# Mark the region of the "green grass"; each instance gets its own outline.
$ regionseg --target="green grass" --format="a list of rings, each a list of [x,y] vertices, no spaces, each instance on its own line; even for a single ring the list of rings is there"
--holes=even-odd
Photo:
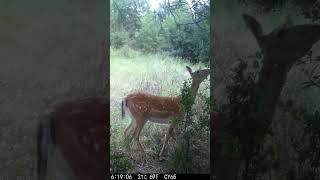
[[[115,166],[118,165],[124,167],[115,167],[113,170],[121,169],[123,171],[131,172],[131,170],[128,161],[124,159],[129,157],[127,150],[128,142],[125,142],[124,131],[129,122],[129,118],[121,119],[121,102],[124,97],[132,92],[141,91],[163,96],[178,96],[184,80],[191,78],[185,67],[188,65],[194,70],[196,70],[200,67],[205,68],[204,64],[192,65],[181,59],[169,57],[165,55],[157,54],[143,54],[127,48],[124,48],[119,50],[111,49],[110,68],[110,115],[111,135],[110,139],[111,151],[111,164]],[[140,136],[140,140],[143,144],[147,153],[151,155],[157,155],[160,151],[165,133],[167,129],[168,125],[161,125],[153,123],[147,123],[143,129]],[[204,91],[208,96],[209,79],[202,83],[199,91]],[[140,154],[135,144],[131,143],[131,152]],[[127,163],[115,163],[121,154],[121,162],[127,162]]]

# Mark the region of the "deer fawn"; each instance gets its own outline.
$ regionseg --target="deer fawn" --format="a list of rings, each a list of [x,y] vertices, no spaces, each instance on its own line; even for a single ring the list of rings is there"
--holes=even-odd
[[[134,93],[129,95],[123,99],[122,104],[122,117],[124,117],[126,113],[130,116],[131,122],[124,132],[126,136],[129,136],[129,133],[133,134],[133,137],[139,148],[145,157],[146,155],[143,147],[139,139],[139,135],[145,124],[148,120],[152,122],[164,124],[170,124],[167,133],[166,132],[164,143],[160,152],[159,157],[161,157],[167,144],[169,139],[172,135],[174,125],[170,123],[169,118],[183,118],[184,114],[179,107],[178,101],[177,97],[167,97],[157,96],[149,94],[143,93]],[[191,90],[192,96],[195,98],[200,85],[207,77],[210,73],[210,69],[198,70],[192,73],[191,67],[186,67],[192,78]]]
[[[106,169],[108,161],[107,158],[107,151],[106,147],[107,143],[107,129],[106,125],[108,103],[106,97],[90,97],[63,104],[55,109],[44,120],[39,123],[37,131],[37,180],[53,179],[62,180],[102,180],[106,179],[108,169]]]
[[[256,86],[259,91],[259,95],[257,107],[258,107],[256,120],[259,121],[260,127],[255,127],[261,131],[266,131],[270,125],[274,116],[276,107],[283,88],[287,80],[287,75],[295,62],[307,54],[314,44],[318,42],[320,38],[320,25],[313,24],[293,25],[292,21],[287,17],[286,22],[269,33],[264,33],[262,26],[254,17],[247,14],[243,14],[244,23],[253,35],[263,54],[262,67],[260,72],[258,81]],[[215,113],[213,117],[212,129],[213,131],[211,138],[214,142],[213,142],[214,149],[211,163],[213,164],[212,171],[216,179],[234,180],[238,178],[241,159],[237,159],[233,157],[236,154],[229,155],[229,157],[225,156],[221,148],[224,144],[222,136],[223,128],[222,115],[219,113]],[[260,132],[263,136],[266,134]]]

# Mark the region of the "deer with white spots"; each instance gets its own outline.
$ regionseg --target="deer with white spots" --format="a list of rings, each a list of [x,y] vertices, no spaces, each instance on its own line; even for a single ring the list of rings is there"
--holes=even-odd
[[[184,118],[184,114],[179,106],[178,97],[166,97],[153,95],[145,93],[133,93],[125,97],[122,102],[122,119],[127,114],[131,117],[131,122],[124,132],[126,136],[133,135],[134,140],[143,154],[144,158],[146,155],[143,147],[140,142],[139,137],[140,133],[144,126],[147,121],[163,124],[169,124],[169,128],[166,133],[163,145],[159,155],[161,157],[167,144],[170,137],[172,137],[174,126],[169,120],[173,118],[177,118],[180,119]],[[210,69],[200,69],[192,73],[191,67],[186,67],[192,79],[191,90],[191,95],[195,98],[198,91],[200,85],[207,77],[210,73]]]
[[[102,180],[106,179],[108,169],[106,169],[108,161],[107,158],[107,109],[110,107],[106,97],[90,97],[61,104],[58,106],[39,123],[37,130],[37,180],[44,180],[48,179],[61,180]]]

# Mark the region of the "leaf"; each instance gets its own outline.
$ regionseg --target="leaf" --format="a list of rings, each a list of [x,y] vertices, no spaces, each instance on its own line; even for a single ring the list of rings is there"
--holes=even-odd
[[[317,65],[313,67],[310,73],[310,75],[313,75],[316,69],[318,68],[319,64],[317,64]]]
[[[315,79],[319,79],[320,78],[320,74],[316,75],[315,75],[311,78]]]
[[[312,85],[313,87],[313,83],[312,83],[308,81],[300,84],[302,84],[301,90],[302,89],[306,89],[311,87]]]

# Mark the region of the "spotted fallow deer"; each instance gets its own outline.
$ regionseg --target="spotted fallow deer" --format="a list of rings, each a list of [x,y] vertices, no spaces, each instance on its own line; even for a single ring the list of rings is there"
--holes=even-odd
[[[39,124],[37,130],[37,180],[102,180],[106,179],[108,169],[107,168],[108,159],[107,158],[107,111],[109,107],[108,102],[106,97],[90,97],[64,103],[54,108],[53,111],[46,115],[45,119],[42,119]]]
[[[122,117],[123,119],[126,113],[130,116],[131,122],[124,132],[126,136],[129,136],[129,132],[133,134],[133,138],[137,144],[142,153],[145,158],[146,155],[143,147],[140,142],[139,137],[140,133],[144,126],[147,121],[163,124],[170,124],[164,139],[164,143],[160,152],[159,157],[161,157],[167,144],[169,139],[172,135],[173,130],[175,126],[168,120],[171,118],[175,118],[182,119],[184,116],[184,114],[179,106],[177,97],[169,97],[157,96],[149,94],[143,93],[133,93],[125,97],[122,102]],[[191,76],[192,80],[191,88],[191,92],[193,99],[195,98],[200,85],[207,77],[210,73],[210,69],[202,69],[192,72],[191,68],[187,66],[187,69]]]

